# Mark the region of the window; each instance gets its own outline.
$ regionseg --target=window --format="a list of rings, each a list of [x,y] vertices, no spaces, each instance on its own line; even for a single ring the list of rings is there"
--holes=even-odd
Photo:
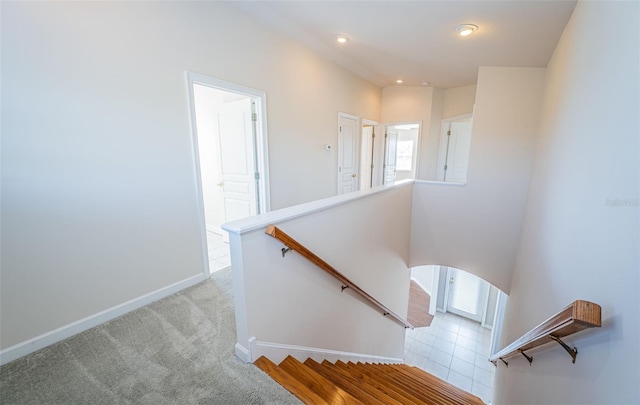
[[[406,141],[397,141],[397,162],[396,171],[411,171],[412,169],[413,149],[414,145],[414,141],[410,140]]]

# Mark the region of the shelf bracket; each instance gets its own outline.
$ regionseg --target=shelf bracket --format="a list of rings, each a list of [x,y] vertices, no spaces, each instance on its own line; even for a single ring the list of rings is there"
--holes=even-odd
[[[342,285],[341,288],[341,292],[342,292],[346,289],[350,288],[349,287],[348,285]]]
[[[525,354],[523,350],[518,349],[518,350],[528,361],[531,367],[532,360],[533,360],[532,356],[529,356]]]
[[[504,363],[507,368],[508,366],[508,362],[506,362],[503,358],[499,358],[499,360],[500,360]],[[497,364],[497,361],[496,362]]]
[[[284,258],[286,253],[292,250],[292,248],[288,247],[284,247],[281,249],[282,257]]]
[[[578,352],[577,348],[575,347],[571,348],[559,338],[553,335],[549,335],[549,338],[555,341],[561,345],[569,354],[572,358],[572,363],[575,364],[576,359]]]

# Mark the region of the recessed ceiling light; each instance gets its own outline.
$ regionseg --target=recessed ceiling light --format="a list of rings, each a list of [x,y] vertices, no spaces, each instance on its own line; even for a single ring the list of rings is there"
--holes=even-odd
[[[397,82],[396,83],[400,84],[403,83],[403,80],[399,79],[395,81]]]
[[[476,25],[470,24],[463,24],[458,26],[454,29],[459,33],[459,35],[464,37],[468,36],[480,28]]]
[[[343,34],[336,34],[336,41],[339,43],[345,43],[349,41],[350,39],[349,37]]]

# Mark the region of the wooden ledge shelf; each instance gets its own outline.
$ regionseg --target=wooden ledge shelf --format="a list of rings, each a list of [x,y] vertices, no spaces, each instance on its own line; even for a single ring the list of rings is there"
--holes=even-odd
[[[569,354],[572,358],[574,364],[578,353],[577,348],[571,348],[562,341],[562,338],[589,328],[601,327],[601,307],[597,304],[587,301],[577,300],[536,327],[488,359],[497,366],[498,359],[508,366],[507,358],[523,355],[531,365],[533,358],[525,353],[526,351],[534,348],[554,341],[560,344]]]

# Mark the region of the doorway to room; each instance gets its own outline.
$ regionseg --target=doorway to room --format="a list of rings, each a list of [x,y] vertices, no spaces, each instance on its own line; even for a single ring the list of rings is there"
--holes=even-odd
[[[361,127],[360,156],[360,176],[359,189],[363,190],[373,187],[405,179],[415,179],[418,167],[418,158],[420,131],[421,126],[419,122],[396,124],[379,124],[374,121],[363,119]]]
[[[228,235],[222,228],[222,224],[268,211],[268,189],[265,110],[265,96],[263,92],[194,73],[188,72],[187,76],[191,111],[194,150],[203,224],[203,243],[207,245],[208,273],[230,266]]]

